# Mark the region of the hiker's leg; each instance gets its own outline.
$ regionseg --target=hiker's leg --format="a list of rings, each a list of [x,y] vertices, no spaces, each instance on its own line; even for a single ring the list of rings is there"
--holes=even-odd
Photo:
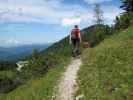
[[[77,39],[76,44],[76,54],[79,55],[80,53],[80,41],[81,40]]]
[[[80,55],[81,54],[80,45],[80,38],[78,41],[78,54]]]
[[[76,39],[76,44],[75,51],[76,57],[78,54],[78,39]]]
[[[72,39],[72,55],[75,56],[76,50],[76,40],[74,39]]]

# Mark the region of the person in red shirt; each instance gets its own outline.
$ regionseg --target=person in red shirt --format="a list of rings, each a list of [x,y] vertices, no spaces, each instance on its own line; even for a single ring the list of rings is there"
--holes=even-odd
[[[70,34],[70,44],[72,44],[72,52],[74,57],[78,56],[78,54],[79,56],[81,52],[80,51],[81,35],[81,33],[79,28],[78,25],[75,25]]]

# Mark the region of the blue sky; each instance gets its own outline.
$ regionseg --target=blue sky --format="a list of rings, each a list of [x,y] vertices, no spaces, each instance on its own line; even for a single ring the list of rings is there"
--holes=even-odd
[[[112,24],[116,15],[119,15],[121,11],[122,12],[119,8],[120,4],[120,0],[25,0],[0,0],[0,46],[13,46],[23,44],[40,44],[52,42],[55,42],[59,40],[68,35],[70,30],[73,26],[75,24],[79,24],[81,28],[83,28],[93,24],[94,23],[93,6],[96,3],[100,3],[104,14],[105,23],[110,24]]]

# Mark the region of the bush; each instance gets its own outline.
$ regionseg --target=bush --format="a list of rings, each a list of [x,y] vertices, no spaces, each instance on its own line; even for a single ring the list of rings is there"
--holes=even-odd
[[[129,12],[131,13],[124,13],[118,17],[119,16],[116,17],[115,28],[115,29],[120,30],[121,29],[125,29],[129,27],[129,26],[133,24],[133,13]]]
[[[19,85],[22,83],[20,81],[19,78],[17,78],[17,73],[13,71],[0,71],[0,93],[5,93],[9,92],[14,89]]]
[[[13,70],[17,68],[17,66],[15,62],[4,61],[0,61],[0,70]]]
[[[112,34],[111,29],[109,26],[105,25],[95,25],[91,27],[88,28],[90,29],[87,29],[83,30],[83,41],[88,42],[90,43],[92,47],[97,45],[98,44],[107,37]]]

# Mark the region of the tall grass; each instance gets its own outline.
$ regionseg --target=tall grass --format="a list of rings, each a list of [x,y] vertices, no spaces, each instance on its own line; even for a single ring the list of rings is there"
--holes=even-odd
[[[77,92],[76,96],[81,95],[81,94],[84,95],[83,100],[133,100],[133,44],[133,27],[130,27],[130,28],[123,32],[121,32],[118,34],[113,35],[111,38],[105,40],[98,46],[94,48],[86,50],[85,51],[82,56],[83,65],[82,65],[80,70],[78,74],[78,82],[79,88]]]

